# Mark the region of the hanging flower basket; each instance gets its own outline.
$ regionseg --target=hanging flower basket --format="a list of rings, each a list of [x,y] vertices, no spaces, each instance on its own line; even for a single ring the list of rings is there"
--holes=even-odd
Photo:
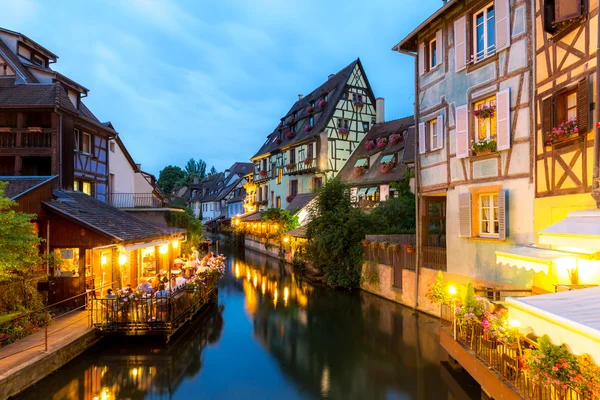
[[[285,166],[285,167],[287,171],[294,171],[296,168],[296,164],[292,163],[290,163]]]
[[[288,131],[286,134],[286,138],[290,140],[294,138],[295,137],[295,133],[291,131]]]
[[[402,142],[403,140],[403,136],[400,134],[397,133],[390,135],[389,140],[390,145],[394,146],[395,145]]]
[[[269,175],[268,174],[266,170],[262,170],[259,172],[259,176],[263,178],[265,178]]]
[[[380,168],[380,172],[384,174],[387,174],[392,172],[395,166],[393,162],[391,161],[389,162],[385,162],[381,163]]]
[[[308,125],[304,128],[305,132],[311,132],[313,128],[310,124]]]
[[[379,244],[379,248],[383,250],[386,250],[388,248],[389,244],[388,242],[384,241]]]
[[[353,106],[357,109],[362,109],[363,105],[364,105],[363,101],[359,100],[353,100]]]
[[[497,148],[497,144],[495,140],[491,139],[484,139],[472,142],[472,149],[473,155],[480,155],[491,154],[492,152],[496,152]]]
[[[278,137],[276,137],[274,141],[274,143],[276,143],[278,145],[282,143],[282,140]]]
[[[554,22],[552,23],[552,27],[554,31],[554,35],[558,34],[566,30],[571,26],[575,24],[579,23],[585,20],[585,15],[581,15],[581,16],[575,18],[571,18],[564,21]]]
[[[309,167],[313,165],[314,159],[311,157],[309,157],[305,159],[303,163],[304,163],[304,165]]]
[[[347,138],[347,137],[349,134],[349,129],[347,128],[338,128],[338,132],[340,136]]]
[[[546,142],[546,145],[557,144],[569,140],[578,136],[579,134],[578,123],[577,119],[572,119],[561,123],[556,127],[552,128],[549,136]]]
[[[406,244],[406,252],[409,253],[414,253],[415,251],[415,249],[414,245],[410,244]]]
[[[369,247],[370,243],[371,242],[365,239],[364,240],[363,238],[362,243],[364,247]]]
[[[493,117],[495,113],[496,107],[495,105],[490,106],[486,106],[484,105],[479,108],[474,110],[473,113],[474,116],[480,119],[484,119]]]
[[[321,99],[318,104],[319,108],[323,108],[327,105],[327,101],[325,99]]]
[[[396,243],[391,243],[388,247],[388,251],[396,251],[400,249],[400,245]]]
[[[375,149],[375,142],[372,140],[368,140],[370,141],[365,142],[365,149],[368,151]]]
[[[365,174],[367,170],[368,169],[364,166],[357,166],[355,167],[354,168],[354,175],[357,176],[361,176]]]
[[[377,242],[371,242],[370,244],[371,248],[375,249],[379,248],[379,245],[381,245]]]
[[[314,110],[313,106],[309,105],[308,105],[305,110],[306,110],[307,113],[312,113]]]
[[[377,139],[377,143],[376,144],[377,148],[383,148],[387,145],[388,141],[388,139],[384,137],[381,137]]]
[[[292,116],[288,119],[287,124],[289,125],[293,124],[295,122],[295,118]]]
[[[287,202],[290,203],[294,200],[295,196],[296,195],[289,195],[291,196],[287,196],[286,199]]]

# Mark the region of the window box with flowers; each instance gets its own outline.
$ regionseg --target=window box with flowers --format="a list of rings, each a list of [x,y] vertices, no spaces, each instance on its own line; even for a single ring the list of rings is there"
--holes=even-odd
[[[395,165],[396,164],[392,161],[388,162],[382,162],[380,166],[380,172],[384,174],[386,174],[391,173],[394,169]]]
[[[560,35],[562,33],[571,30],[569,29],[578,25],[586,19],[585,15],[581,15],[576,17],[571,18],[561,21],[553,21],[551,27],[553,31],[554,36]]]
[[[389,140],[390,145],[393,146],[403,141],[403,136],[400,134],[397,133],[390,135]]]
[[[305,110],[306,110],[307,113],[312,113],[314,111],[314,107],[312,105],[308,105]]]
[[[376,146],[378,148],[384,148],[386,145],[387,147],[388,139],[384,137],[380,137],[377,139]]]
[[[311,132],[313,128],[312,125],[309,124],[305,126],[304,131],[307,132]]]
[[[365,239],[364,240],[363,238],[362,243],[364,247],[369,247],[370,243],[370,241]]]
[[[296,164],[292,163],[288,163],[285,167],[287,171],[295,171],[296,167]]]
[[[364,147],[365,145],[365,149],[368,151],[375,149],[376,145],[374,141],[372,140],[368,140],[370,141],[366,141]]]
[[[556,127],[552,128],[550,133],[545,144],[549,146],[550,145],[561,143],[575,138],[579,135],[579,130],[578,123],[577,119],[572,119],[561,123]]]
[[[282,142],[281,138],[277,137],[276,137],[274,141],[275,144],[280,145]]]
[[[304,166],[308,167],[312,167],[313,163],[314,163],[314,159],[311,157],[307,157],[303,162]]]
[[[354,175],[358,177],[359,176],[361,176],[365,174],[367,170],[367,167],[365,166],[358,166],[354,167]]]
[[[292,116],[288,119],[287,124],[288,125],[292,125],[295,121],[295,120],[294,116]]]
[[[474,156],[478,156],[490,154],[497,151],[497,144],[495,139],[489,139],[485,138],[487,139],[482,139],[478,141],[472,141],[472,152]]]
[[[364,102],[362,100],[358,99],[354,99],[353,101],[353,105],[355,109],[360,110],[364,106]]]
[[[406,252],[409,253],[415,253],[415,246],[411,244],[407,244],[405,245],[406,247]]]
[[[290,130],[291,131],[287,131],[286,136],[286,138],[290,140],[294,138],[295,136],[295,132],[294,132]]]
[[[478,108],[473,111],[473,115],[477,118],[482,119],[491,118],[495,115],[496,107],[495,105],[486,105],[484,104]]]
[[[347,128],[338,128],[338,132],[341,138],[347,138],[349,134],[349,129]]]
[[[286,197],[286,201],[289,203],[290,203],[294,200],[295,196],[296,195],[290,195]]]
[[[266,170],[263,170],[259,171],[259,175],[261,178],[265,178],[269,175],[268,174]]]
[[[320,100],[318,104],[319,108],[324,108],[327,104],[327,100],[325,100],[324,98]]]

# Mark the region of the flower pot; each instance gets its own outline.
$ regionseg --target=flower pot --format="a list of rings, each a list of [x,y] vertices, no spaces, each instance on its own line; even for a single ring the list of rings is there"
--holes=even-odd
[[[492,153],[493,152],[489,149],[481,151],[478,152],[475,152],[475,155],[478,156],[487,155]]]
[[[295,133],[290,131],[286,133],[286,138],[290,140],[294,138],[295,137]]]
[[[407,248],[406,251],[408,253],[415,253],[415,249],[413,248]]]

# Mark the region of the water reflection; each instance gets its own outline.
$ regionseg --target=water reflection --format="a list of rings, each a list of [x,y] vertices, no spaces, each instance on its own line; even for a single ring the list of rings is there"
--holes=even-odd
[[[152,399],[156,398],[263,399],[478,399],[481,394],[470,378],[449,368],[440,368],[443,357],[439,347],[438,321],[427,316],[413,314],[411,310],[363,292],[342,292],[312,285],[292,273],[290,267],[251,251],[229,256],[227,272],[219,287],[220,304],[195,323],[190,330],[166,347],[136,337],[124,344],[119,341],[107,341],[41,383],[24,395],[23,399]]]

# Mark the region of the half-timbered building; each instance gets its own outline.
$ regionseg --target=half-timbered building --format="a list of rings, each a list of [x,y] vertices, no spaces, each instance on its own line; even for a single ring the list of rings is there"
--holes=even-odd
[[[420,267],[446,270],[458,281],[471,281],[479,287],[525,287],[531,285],[532,274],[523,270],[497,268],[494,250],[508,248],[533,241],[534,151],[533,116],[533,28],[530,22],[533,4],[524,0],[450,0],[392,49],[415,57],[416,98],[415,117],[418,128],[418,145],[417,176],[420,212],[418,246]]]
[[[375,121],[375,98],[359,58],[339,72],[328,77],[327,81],[306,96],[299,95],[299,99],[282,118],[276,129],[270,134],[262,147],[251,159],[254,164],[254,175],[253,182],[256,186],[256,202],[263,208],[275,207],[280,208],[287,208],[297,195],[310,193],[327,179],[337,175]]]

